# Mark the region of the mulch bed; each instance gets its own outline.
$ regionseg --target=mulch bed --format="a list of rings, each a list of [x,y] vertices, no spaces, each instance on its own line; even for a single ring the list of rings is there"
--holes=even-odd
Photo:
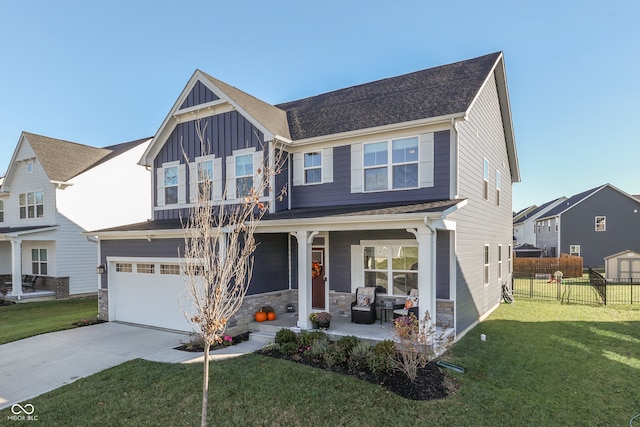
[[[344,365],[329,366],[323,362],[316,362],[299,355],[288,356],[275,349],[267,347],[255,352],[257,354],[303,364],[328,371],[351,376],[379,385],[396,394],[408,399],[421,401],[428,400],[443,399],[454,393],[458,389],[458,384],[452,377],[441,371],[435,362],[430,362],[423,368],[419,370],[418,377],[412,382],[403,372],[395,371],[389,374],[375,374],[369,371],[351,371]]]
[[[184,343],[180,346],[173,349],[184,351],[191,352],[204,352],[204,347],[200,341],[200,340],[195,339],[190,342]],[[230,345],[235,345],[241,342],[249,340],[249,332],[248,332],[234,336],[231,344],[220,344],[210,347],[210,351],[212,351],[223,348],[227,347]]]

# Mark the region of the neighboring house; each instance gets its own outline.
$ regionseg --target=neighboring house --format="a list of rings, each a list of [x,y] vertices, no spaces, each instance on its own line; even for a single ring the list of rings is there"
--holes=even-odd
[[[100,239],[101,263],[107,269],[101,280],[99,313],[102,318],[191,331],[178,303],[184,287],[179,268],[178,248],[184,245],[180,219],[193,206],[199,171],[207,171],[214,181],[211,205],[241,201],[251,180],[258,179],[256,168],[263,158],[272,158],[275,144],[289,153],[285,171],[273,180],[271,192],[263,197],[272,203],[271,210],[259,224],[253,276],[242,308],[229,323],[230,327],[245,328],[257,307],[267,302],[283,313],[288,305],[296,307],[299,327],[310,328],[308,314],[313,310],[326,310],[338,315],[347,315],[357,286],[381,286],[383,296],[403,298],[414,288],[418,288],[420,316],[428,310],[440,325],[454,327],[459,337],[500,304],[500,286],[511,279],[512,183],[520,180],[503,56],[497,52],[477,58],[368,83],[278,105],[270,105],[197,69],[169,112],[139,163],[153,170],[153,221],[91,232]],[[195,130],[199,125],[212,151],[202,154]],[[312,282],[312,260],[321,264],[324,271],[318,283]],[[277,201],[274,195],[286,186],[286,198]]]
[[[542,249],[542,256],[557,257],[564,253],[583,257],[585,267],[604,267],[604,257],[625,250],[640,251],[640,200],[609,184],[605,184],[568,198],[536,219],[536,246]]]
[[[91,229],[114,226],[149,218],[150,189],[149,184],[149,172],[137,165],[137,161],[149,144],[149,138],[102,148],[97,148],[24,132],[20,136],[0,189],[0,275],[5,286],[11,287],[10,297],[17,299],[33,294],[22,294],[23,275],[37,276],[36,288],[49,290],[59,296],[97,293],[96,269],[98,258],[98,244],[96,240],[87,238],[83,233]]]
[[[536,241],[535,228],[536,220],[545,214],[566,199],[566,197],[560,197],[544,204],[538,207],[535,207],[514,217],[513,227],[515,244],[518,246],[526,244],[533,246],[535,246]]]

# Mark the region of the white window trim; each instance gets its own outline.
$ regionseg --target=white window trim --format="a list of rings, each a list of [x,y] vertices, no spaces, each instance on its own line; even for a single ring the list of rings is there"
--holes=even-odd
[[[357,287],[363,286],[364,282],[365,270],[363,262],[364,258],[364,253],[365,247],[393,246],[412,247],[417,247],[419,252],[419,246],[416,240],[364,240],[360,241],[360,245],[352,245],[352,292],[355,292]],[[394,295],[393,293],[389,293],[389,287],[387,287],[387,293],[381,295],[398,297],[401,295]],[[359,271],[356,277],[360,280],[354,280],[354,268]],[[394,271],[389,269],[392,266],[389,262],[387,272]],[[353,257],[355,254],[357,258],[354,263]],[[387,276],[393,280],[392,275]],[[407,271],[405,270],[395,270],[398,271]],[[417,269],[414,273],[418,273]]]
[[[570,246],[570,254],[572,255],[575,253],[577,253],[576,257],[577,256],[581,256],[581,246],[579,245],[573,244],[571,245]],[[574,251],[575,248],[577,248],[577,251]]]
[[[197,167],[200,162],[213,161],[213,172],[212,193],[212,200],[209,201],[210,204],[221,201],[223,196],[222,193],[222,158],[216,156],[212,154],[213,155],[201,156],[195,157],[194,161],[189,164],[189,178],[190,185],[189,192],[189,201],[191,205],[194,205],[197,201],[199,178],[197,174]]]
[[[28,220],[33,219],[44,218],[45,214],[45,196],[43,190],[36,190],[34,191],[25,191],[24,193],[20,193],[19,196],[24,194],[25,201],[24,205],[20,204],[20,199],[18,196],[18,220]],[[33,193],[34,204],[28,204],[28,195]],[[42,204],[37,203],[37,193],[42,193]],[[29,217],[29,206],[33,206],[34,217]],[[25,207],[25,216],[23,219],[20,215],[20,208]],[[42,207],[42,215],[38,217],[38,207],[40,204]]]
[[[312,150],[301,152],[293,153],[293,186],[308,186],[324,184],[333,182],[333,146],[320,149]],[[309,183],[305,182],[305,170],[314,168],[304,168],[304,155],[313,153],[321,153],[321,163],[320,167],[321,171],[321,181],[319,182]]]
[[[46,275],[50,274],[49,269],[49,252],[48,248],[40,247],[31,247],[31,269],[33,275]],[[38,258],[40,258],[40,251],[44,250],[46,254],[46,262],[39,259],[36,261],[34,261],[33,256],[33,251],[37,251],[38,255]],[[33,266],[34,262],[38,264],[38,271],[37,273],[33,271]],[[41,268],[43,264],[46,265],[47,273],[45,274],[42,273],[42,268]]]
[[[502,244],[498,244],[498,254],[497,252],[498,258],[497,266],[498,270],[498,280],[502,279],[502,252],[503,246]]]
[[[34,162],[32,161],[28,161],[26,165],[27,173],[32,173],[34,168]]]
[[[484,286],[488,286],[490,282],[490,245],[488,244],[484,244],[482,257],[483,255],[483,282]]]
[[[186,205],[186,165],[177,161],[170,161],[162,164],[156,171],[156,193],[157,197],[156,202],[156,208],[167,209],[173,209],[187,206]],[[178,199],[176,204],[166,204],[164,194],[164,174],[165,168],[178,167]]]
[[[500,207],[501,191],[501,175],[500,171],[496,170],[496,175],[495,179],[496,183],[496,206]]]
[[[427,133],[404,135],[398,135],[384,140],[376,141],[369,141],[361,143],[351,144],[351,193],[372,193],[388,191],[397,191],[414,190],[420,188],[434,187],[434,132],[427,132]],[[418,185],[417,187],[380,190],[364,191],[364,144],[368,144],[387,141],[390,145],[393,140],[408,138],[418,137]],[[388,159],[387,168],[392,167],[391,158]],[[390,186],[392,186],[392,174],[388,174],[388,180],[390,180]]]
[[[362,192],[367,193],[371,193],[391,191],[395,191],[412,190],[420,188],[420,153],[421,149],[420,144],[420,135],[410,135],[410,136],[391,138],[390,139],[363,143],[362,156]],[[409,139],[412,138],[417,138],[418,153],[418,157],[416,161],[394,163],[392,158],[393,150],[393,141],[404,139]],[[413,165],[412,164],[416,165],[418,170],[417,185],[412,187],[393,188],[393,166]],[[387,146],[387,163],[384,165],[380,165],[364,166],[364,145],[383,143],[386,142]],[[377,190],[366,190],[366,186],[365,171],[371,169],[380,169],[385,167],[387,171],[387,186],[385,189]]]
[[[262,166],[264,159],[264,153],[262,150],[258,150],[254,147],[244,149],[234,150],[231,156],[226,157],[226,198],[228,201],[235,202],[239,200],[236,193],[235,161],[236,157],[249,154],[253,154],[252,167],[254,172],[253,181],[255,183],[262,179],[262,173],[257,172],[262,168],[255,165]],[[264,195],[260,195],[261,200]]]
[[[606,216],[602,215],[597,215],[599,216],[595,216],[594,225],[594,230],[597,232],[602,232],[606,231]],[[599,230],[598,227],[598,219],[602,218],[602,223],[603,227],[602,230]]]
[[[489,186],[489,161],[487,158],[483,158],[483,183],[482,196],[483,200],[488,200]]]

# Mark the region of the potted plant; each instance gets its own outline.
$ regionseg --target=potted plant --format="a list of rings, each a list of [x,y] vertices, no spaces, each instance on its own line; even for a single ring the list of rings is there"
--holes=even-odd
[[[314,328],[327,329],[330,327],[331,315],[327,312],[314,312],[309,315],[309,319],[313,324]]]
[[[266,313],[267,315],[267,320],[271,321],[276,319],[276,316],[275,311],[272,306],[268,305],[264,305],[266,306],[262,306],[260,310]]]

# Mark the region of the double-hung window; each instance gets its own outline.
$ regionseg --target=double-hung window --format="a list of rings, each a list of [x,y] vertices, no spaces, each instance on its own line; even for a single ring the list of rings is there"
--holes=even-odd
[[[497,250],[498,251],[497,253],[498,259],[497,266],[498,272],[497,270],[498,275],[498,279],[501,279],[502,277],[502,246],[503,245],[499,244]]]
[[[485,243],[484,248],[484,270],[483,274],[484,278],[483,278],[485,286],[489,285],[489,270],[490,254],[489,245]]]
[[[33,218],[40,218],[44,217],[44,199],[42,190],[33,192],[23,193],[19,194],[19,213],[20,219]]]
[[[0,222],[4,222],[4,201],[2,200],[0,200]]]
[[[179,184],[178,171],[178,166],[170,166],[164,168],[164,204],[168,205],[171,204],[178,204],[178,188]]]
[[[418,247],[400,244],[377,244],[373,245],[364,245],[363,250],[364,272],[364,286],[380,286],[386,289],[388,294],[405,296],[409,294],[411,290],[418,287]]]
[[[499,171],[496,171],[495,186],[496,184],[496,206],[500,206],[500,193],[501,195],[500,180],[501,176]]]
[[[304,183],[307,184],[322,183],[322,152],[311,152],[309,153],[304,153]]]
[[[606,231],[606,216],[596,216],[595,219],[595,231]]]
[[[363,151],[364,191],[380,191],[392,189],[418,188],[419,157],[418,152],[419,141],[417,136],[395,140],[364,144]]]
[[[485,158],[483,162],[483,198],[484,200],[488,200],[489,177],[489,161]]]
[[[253,163],[253,153],[252,153],[235,156],[235,169],[236,197],[239,198],[249,196],[253,186],[253,178],[254,174]]]
[[[213,181],[214,177],[213,172],[214,168],[213,164],[213,160],[205,160],[201,161],[196,161],[196,176],[198,188],[198,196],[201,200],[208,201],[212,200],[213,196]]]
[[[32,274],[37,275],[48,275],[47,260],[47,249],[41,249],[35,248],[31,250]]]

